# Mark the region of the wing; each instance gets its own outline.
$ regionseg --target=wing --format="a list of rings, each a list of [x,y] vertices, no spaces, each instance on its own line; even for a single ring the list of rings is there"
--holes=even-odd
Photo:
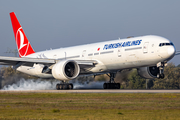
[[[180,51],[176,51],[175,55],[180,55]]]
[[[35,64],[33,63],[43,64],[48,66],[56,63],[56,61],[52,59],[47,59],[33,58],[29,58],[23,57],[25,58],[13,57],[8,57],[0,56],[0,65],[13,65],[13,66],[15,69],[22,65],[27,66],[32,66]]]
[[[38,64],[42,64],[46,66],[50,66],[57,63],[58,62],[64,59],[52,59],[36,58],[31,58],[23,57],[25,58],[13,57],[8,57],[0,56],[0,65],[13,65],[14,70],[15,69],[22,65],[27,66],[32,66],[36,63]],[[97,64],[97,61],[93,60],[74,60],[77,62],[81,69],[85,68],[92,67],[96,64]]]

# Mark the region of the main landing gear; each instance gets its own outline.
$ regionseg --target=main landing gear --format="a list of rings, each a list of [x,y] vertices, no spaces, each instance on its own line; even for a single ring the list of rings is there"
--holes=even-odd
[[[163,62],[159,62],[157,65],[157,66],[159,69],[159,73],[157,74],[157,78],[162,79],[165,77],[164,72],[163,74],[164,70],[165,63]]]
[[[71,83],[65,83],[64,81],[61,83],[56,85],[56,89],[59,90],[64,90],[73,89],[73,84]]]
[[[117,73],[110,73],[109,75],[107,74],[110,78],[110,81],[108,83],[104,83],[103,86],[104,89],[120,89],[120,83],[115,83],[114,79],[116,74]]]

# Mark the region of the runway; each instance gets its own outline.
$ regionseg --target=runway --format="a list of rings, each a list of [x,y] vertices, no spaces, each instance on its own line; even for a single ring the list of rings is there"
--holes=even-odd
[[[129,90],[125,89],[127,90],[122,89],[118,90],[114,90],[110,89],[111,90],[97,89],[76,89],[74,90],[0,90],[0,93],[4,93],[2,92],[9,93],[180,93],[180,90],[145,90],[127,89]]]

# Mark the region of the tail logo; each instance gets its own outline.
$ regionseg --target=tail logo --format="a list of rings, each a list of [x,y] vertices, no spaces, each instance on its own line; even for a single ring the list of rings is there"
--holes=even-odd
[[[29,43],[25,35],[23,29],[22,31],[22,27],[21,27],[17,30],[16,35],[16,39],[19,53],[20,57],[22,57],[26,56],[29,46]]]

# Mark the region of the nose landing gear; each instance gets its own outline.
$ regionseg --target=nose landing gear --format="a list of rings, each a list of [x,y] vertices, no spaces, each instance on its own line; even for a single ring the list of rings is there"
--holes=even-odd
[[[111,74],[107,74],[110,78],[109,82],[108,83],[104,83],[103,86],[104,89],[120,89],[120,83],[115,83],[114,79],[116,74],[117,73],[109,73]]]
[[[164,72],[163,74],[164,70],[164,66],[167,64],[164,62],[159,62],[157,65],[157,66],[159,69],[159,73],[157,74],[157,78],[162,79],[165,77]]]

